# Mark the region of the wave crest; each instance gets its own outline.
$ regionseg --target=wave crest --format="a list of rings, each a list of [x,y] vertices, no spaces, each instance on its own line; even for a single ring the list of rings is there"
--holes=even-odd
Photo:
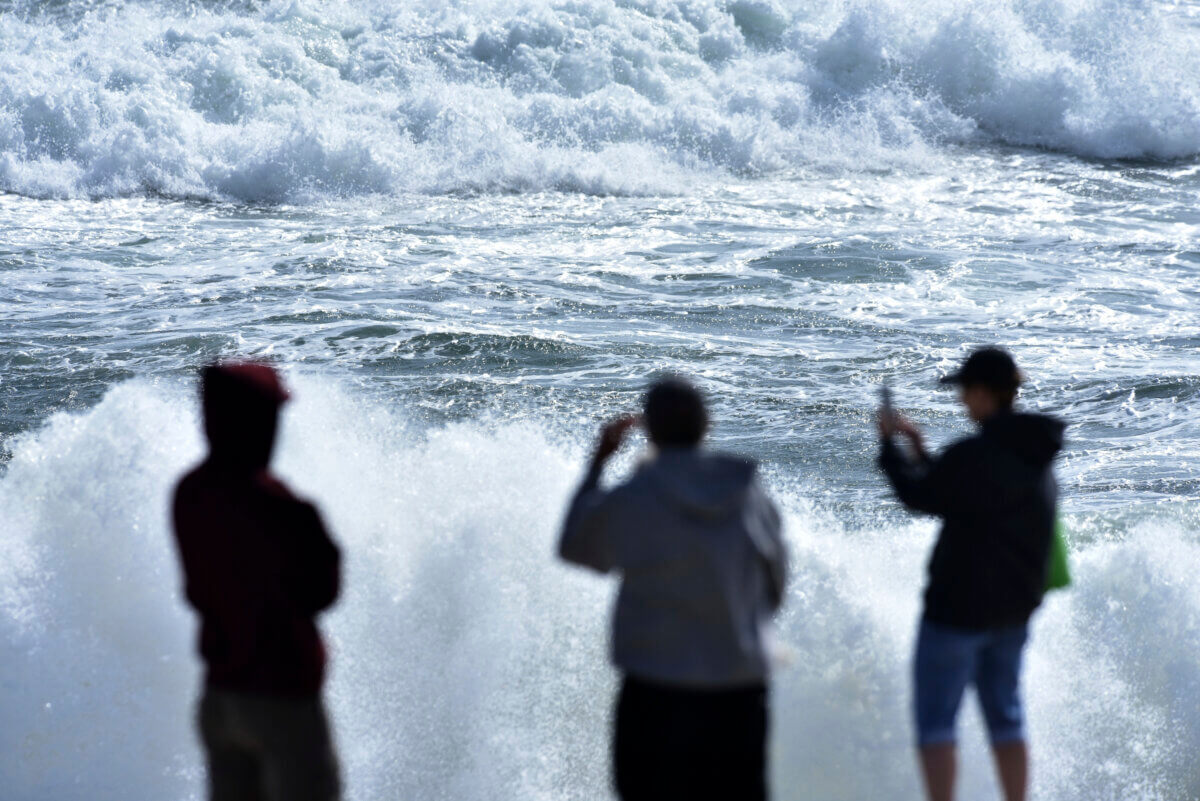
[[[1132,0],[1008,0],[980,9],[958,0],[915,6],[884,1],[784,6],[774,0],[562,0],[510,9],[503,4],[419,4],[400,11],[366,0],[333,10],[299,0],[283,3],[227,5],[204,11],[112,2],[86,13],[14,13],[0,18],[0,189],[35,196],[110,196],[142,193],[276,203],[375,193],[560,191],[637,194],[678,191],[712,169],[754,176],[811,165],[873,164],[917,158],[946,143],[994,143],[1040,147],[1094,158],[1175,159],[1200,154],[1200,45],[1169,19]]]

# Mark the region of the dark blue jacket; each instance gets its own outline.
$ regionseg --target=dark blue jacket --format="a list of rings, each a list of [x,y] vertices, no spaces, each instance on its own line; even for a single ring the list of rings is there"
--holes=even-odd
[[[957,441],[934,459],[910,459],[889,439],[884,440],[880,463],[902,503],[910,509],[935,515],[945,521],[929,562],[924,617],[933,622],[975,629],[985,629],[1025,623],[1042,599],[1056,511],[1058,490],[1051,463],[1062,447],[1064,424],[1054,418],[1035,414],[1005,413],[987,420],[976,435]]]

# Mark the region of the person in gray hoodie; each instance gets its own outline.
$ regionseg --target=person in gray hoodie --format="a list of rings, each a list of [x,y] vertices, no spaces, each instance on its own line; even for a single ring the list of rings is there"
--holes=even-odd
[[[770,620],[782,603],[786,577],[786,559],[780,516],[760,484],[754,462],[701,449],[709,421],[702,397],[688,381],[673,377],[657,381],[645,395],[643,417],[623,417],[604,426],[586,477],[570,505],[559,544],[562,559],[604,573],[621,573],[611,636],[612,660],[624,676],[617,704],[613,749],[613,775],[617,792],[623,801],[675,799],[765,800]],[[632,427],[643,423],[656,452],[628,481],[607,491],[599,486],[602,469]]]

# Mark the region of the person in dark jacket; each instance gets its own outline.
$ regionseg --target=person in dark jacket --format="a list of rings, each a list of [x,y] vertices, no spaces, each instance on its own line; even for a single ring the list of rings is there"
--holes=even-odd
[[[762,488],[753,461],[703,451],[699,446],[708,425],[702,396],[688,383],[678,378],[658,381],[646,395],[643,419],[656,452],[627,482],[607,491],[599,486],[601,469],[639,419],[630,416],[605,425],[585,479],[569,509],[558,548],[562,559],[604,573],[616,571],[622,575],[612,628],[612,660],[625,676],[617,705],[613,749],[615,786],[623,801],[682,799],[693,801],[754,801],[766,798],[767,685],[770,669],[769,642],[771,618],[782,603],[787,562],[779,515]]]
[[[206,752],[211,801],[335,801],[340,793],[337,763],[320,694],[325,670],[326,652],[313,618],[337,599],[341,558],[314,506],[295,497],[268,469],[275,439],[279,409],[289,396],[273,368],[263,364],[229,363],[210,366],[202,372],[202,402],[209,452],[205,460],[181,479],[174,495],[173,518],[176,541],[183,568],[187,600],[201,618],[199,650],[206,669],[197,722]]]
[[[972,353],[959,370],[941,381],[958,387],[969,416],[980,427],[976,434],[956,442],[935,458],[926,453],[921,433],[910,421],[886,411],[879,416],[882,445],[880,463],[901,501],[907,508],[941,517],[944,523],[931,556],[915,659],[915,710],[922,767],[929,801],[949,801],[953,798],[957,712],[967,684],[974,685],[983,709],[1006,801],[1022,801],[1026,794],[1028,761],[1019,679],[1028,621],[1044,593],[1058,494],[1051,463],[1061,448],[1064,423],[1048,416],[1013,411],[1021,376],[1011,356],[999,348],[983,348]],[[909,440],[910,454],[905,454],[893,439],[897,433]]]

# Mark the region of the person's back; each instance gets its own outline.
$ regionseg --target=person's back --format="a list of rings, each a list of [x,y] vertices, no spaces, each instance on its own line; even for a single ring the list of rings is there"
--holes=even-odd
[[[200,651],[207,668],[206,684],[230,690],[298,696],[315,694],[321,687],[326,656],[313,616],[333,602],[338,591],[338,555],[313,506],[295,498],[282,483],[264,471],[251,474],[232,472],[207,462],[186,475],[178,486],[174,507],[176,539],[185,570],[187,598],[202,617]]]
[[[642,678],[696,686],[734,686],[761,681],[767,673],[761,630],[778,604],[782,576],[771,574],[781,552],[778,517],[756,481],[756,467],[751,461],[694,449],[666,448],[640,467],[630,480],[604,496],[582,501],[578,523],[562,541],[563,558],[606,572],[619,569],[622,578],[615,610],[612,639],[614,663]]]
[[[180,481],[173,502],[175,537],[184,573],[186,597],[201,617],[199,650],[205,665],[205,687],[199,710],[199,729],[206,748],[211,799],[260,799],[274,801],[332,801],[340,795],[337,767],[320,694],[325,668],[325,651],[313,617],[334,602],[339,592],[340,555],[313,506],[296,498],[267,470],[275,437],[278,408],[288,397],[273,370],[265,365],[235,364],[206,367],[202,380],[205,426],[211,449],[206,459]]]
[[[614,771],[618,792],[625,801],[663,797],[764,799],[765,795],[766,688],[769,677],[766,632],[772,615],[781,603],[785,574],[785,556],[778,513],[762,490],[751,461],[706,452],[696,447],[704,429],[702,404],[691,387],[675,379],[660,383],[648,393],[646,421],[658,453],[627,482],[607,492],[599,488],[599,472],[631,423],[630,419],[607,426],[589,475],[573,501],[560,541],[560,554],[565,560],[603,572],[617,571],[622,575],[612,630],[612,660],[625,676],[618,708],[614,742]],[[666,395],[668,416],[673,402],[692,409],[691,432],[674,439],[658,420],[664,412],[653,401]]]
[[[947,624],[978,628],[1023,624],[1040,603],[1044,591],[1046,560],[1054,525],[1057,491],[1051,463],[1061,447],[1063,424],[1048,416],[1002,411],[982,421],[979,432],[950,446],[933,465],[913,464],[902,458],[895,446],[884,446],[883,465],[896,486],[898,497],[910,508],[938,515],[945,521],[929,564],[929,579],[925,596],[925,619]]]

